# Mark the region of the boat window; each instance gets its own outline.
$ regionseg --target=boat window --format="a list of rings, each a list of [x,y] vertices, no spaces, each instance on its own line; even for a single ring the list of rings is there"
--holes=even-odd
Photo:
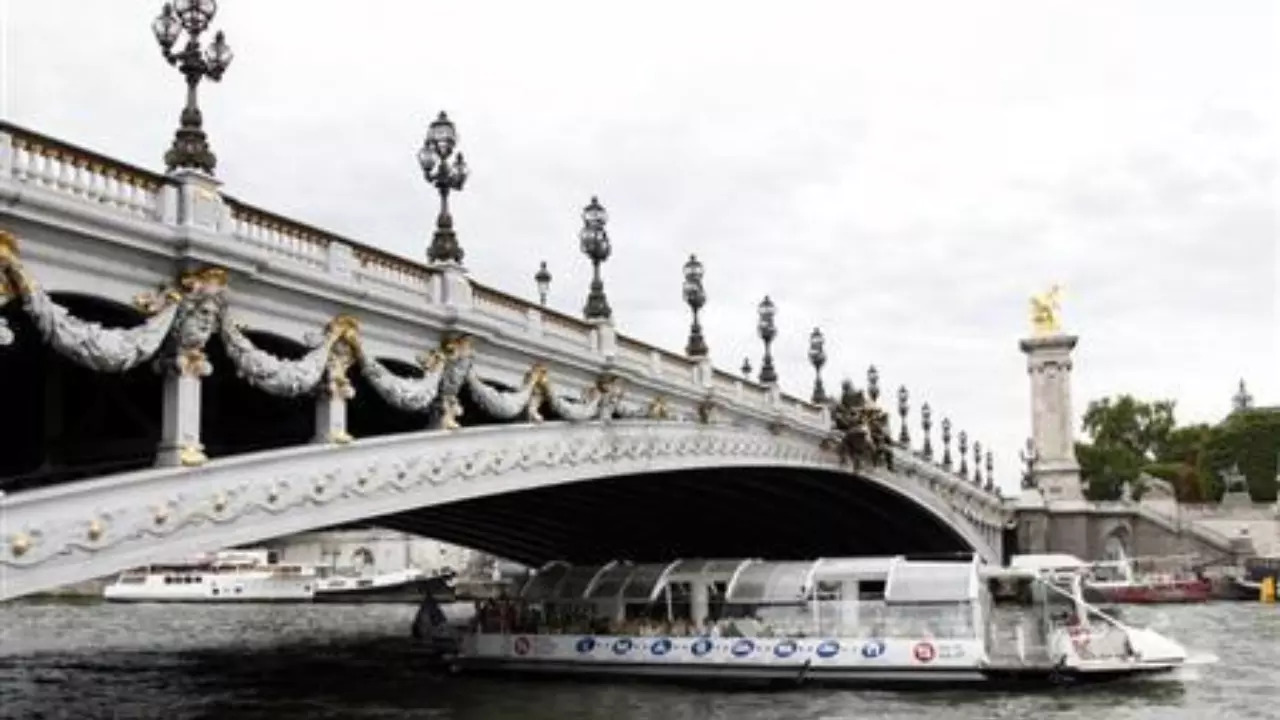
[[[968,602],[915,604],[905,605],[871,601],[859,603],[853,613],[846,606],[831,614],[839,616],[839,626],[836,634],[855,637],[917,639],[965,639],[975,637],[972,604]],[[824,610],[820,603],[819,611],[821,616]]]
[[[889,576],[885,591],[885,600],[890,603],[953,603],[976,599],[976,573],[973,564],[956,562],[904,562],[896,563]]]
[[[668,575],[668,569],[673,567],[673,564],[648,564],[636,566],[627,579],[622,589],[622,597],[624,601],[647,601],[655,599],[655,594],[661,591],[664,577]]]
[[[744,568],[739,574],[726,599],[726,603],[791,603],[804,600],[811,590],[807,586],[815,566],[815,562],[808,562],[754,563]]]
[[[528,582],[520,593],[521,598],[531,601],[540,601],[549,598],[569,570],[569,566],[561,563],[555,563],[547,566],[539,570]]]
[[[884,600],[886,584],[884,580],[865,580],[858,583],[858,598],[861,600]]]
[[[574,566],[565,574],[564,578],[554,592],[554,598],[568,600],[582,599],[591,582],[600,572],[601,568],[597,566]]]
[[[619,596],[625,583],[634,570],[634,565],[620,563],[609,567],[600,572],[591,586],[586,597],[593,600],[604,599],[613,599]]]

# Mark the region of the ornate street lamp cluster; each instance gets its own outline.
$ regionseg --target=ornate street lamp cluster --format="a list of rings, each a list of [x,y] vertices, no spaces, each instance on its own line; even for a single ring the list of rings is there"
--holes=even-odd
[[[941,457],[936,463],[944,470],[952,470],[963,479],[990,493],[995,493],[993,453],[988,450],[984,452],[982,444],[976,441],[972,443],[973,474],[969,473],[970,449],[970,439],[967,432],[961,429],[956,437],[956,456],[952,451],[952,421],[944,416],[940,421],[941,441]],[[920,405],[920,427],[922,431],[922,444],[916,455],[925,461],[934,461],[935,451],[932,439],[933,417],[933,408],[927,402]],[[896,396],[899,419],[898,445],[910,449],[911,437],[909,429],[910,396],[906,386],[899,386]],[[867,369],[867,383],[866,396],[872,405],[877,404],[881,393],[879,372],[874,365]],[[1024,454],[1024,462],[1030,463]]]
[[[683,269],[684,275],[683,295],[692,312],[690,335],[686,345],[686,354],[693,358],[705,358],[710,352],[702,334],[702,330],[699,319],[699,312],[706,302],[706,296],[702,281],[704,270],[703,265],[697,260],[696,255],[691,254]]]
[[[218,82],[233,58],[222,31],[218,31],[207,48],[201,48],[200,35],[207,29],[217,10],[216,0],[176,0],[164,4],[152,27],[164,58],[184,75],[188,90],[179,128],[164,160],[169,170],[194,169],[212,175],[217,160],[209,148],[197,102],[197,86],[204,77]],[[457,130],[444,111],[429,126],[417,159],[425,180],[438,191],[440,202],[435,228],[427,253],[430,263],[460,266],[465,256],[453,228],[453,221],[449,208],[449,194],[463,190],[469,171],[458,145]],[[596,196],[582,210],[583,226],[579,233],[580,249],[592,264],[592,280],[582,314],[590,321],[609,322],[612,316],[599,268],[610,257],[612,248],[607,229],[608,214]],[[692,358],[707,358],[709,351],[698,315],[708,299],[703,285],[704,267],[694,254],[683,266],[683,298],[693,314],[685,353]],[[763,354],[757,382],[772,387],[779,383],[771,348],[777,334],[776,319],[777,309],[769,295],[758,304],[757,334],[763,343]],[[835,402],[826,394],[821,375],[827,360],[823,331],[815,327],[809,336],[808,359],[815,372],[811,401],[817,405]],[[984,488],[993,491],[993,455],[977,441],[973,442],[974,484]],[[910,400],[907,388],[901,385],[897,393],[899,421],[898,445],[909,448],[912,443],[908,426]],[[918,455],[926,460],[933,460],[932,410],[926,402],[920,406],[923,445]],[[552,277],[545,260],[533,276],[541,305],[547,305]],[[951,421],[944,417],[941,422],[942,469],[952,469]],[[958,432],[958,475],[969,481],[967,432]],[[873,406],[880,398],[879,373],[873,365],[867,371],[867,397]],[[1027,468],[1022,483],[1027,487],[1039,455],[1030,440],[1021,457]],[[753,369],[750,359],[745,357],[740,372],[749,382]],[[181,51],[172,50],[184,31],[188,37]]]
[[[210,149],[202,124],[202,114],[197,103],[197,86],[204,77],[217,82],[231,63],[233,55],[222,31],[216,32],[213,42],[206,48],[201,47],[200,36],[208,27],[217,11],[217,0],[178,0],[164,4],[160,14],[152,23],[152,29],[165,60],[176,67],[186,80],[187,88],[186,103],[180,115],[180,124],[171,147],[163,158],[169,172],[179,169],[196,169],[212,175],[216,165],[216,157]],[[173,49],[183,31],[188,37],[182,50],[174,53]]]
[[[468,169],[462,152],[454,154],[458,140],[456,128],[442,110],[435,120],[430,124],[422,146],[417,155],[425,180],[436,188],[440,197],[440,206],[435,229],[428,251],[428,260],[434,263],[463,263],[464,253],[457,240],[448,203],[449,192],[462,190],[468,175]]]

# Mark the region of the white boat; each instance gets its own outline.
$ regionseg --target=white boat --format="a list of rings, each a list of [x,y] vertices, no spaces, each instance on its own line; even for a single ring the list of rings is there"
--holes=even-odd
[[[431,579],[416,567],[379,573],[364,573],[353,570],[334,570],[319,567],[314,600],[320,602],[418,602],[429,589]]]
[[[776,562],[753,560],[686,560],[645,566],[616,561],[603,566],[547,565],[528,581],[514,600],[485,601],[465,630],[450,638],[448,618],[427,600],[414,630],[455,672],[488,671],[769,682],[919,686],[945,684],[984,685],[1085,683],[1172,672],[1188,664],[1188,652],[1176,642],[1147,629],[1127,626],[1083,601],[1077,575],[1065,591],[1036,570],[988,569],[976,559],[913,559],[895,557]],[[1018,585],[1024,604],[996,606],[990,589],[995,583]]]
[[[122,572],[113,583],[104,588],[103,596],[107,601],[128,602],[304,602],[313,599],[316,589],[316,577],[313,569],[305,565],[271,563],[269,552],[264,550],[221,551],[190,562],[147,566]]]

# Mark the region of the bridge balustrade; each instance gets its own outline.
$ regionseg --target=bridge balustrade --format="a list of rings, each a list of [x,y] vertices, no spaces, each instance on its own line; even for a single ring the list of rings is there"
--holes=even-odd
[[[342,445],[369,435],[501,421],[605,421],[626,417],[731,425],[823,445],[832,441],[831,409],[713,366],[708,359],[687,357],[618,333],[613,323],[579,319],[477,282],[456,266],[420,264],[249,204],[188,173],[162,175],[6,122],[0,122],[0,224],[22,240],[0,249],[0,363],[29,350],[22,367],[47,367],[51,377],[72,372],[125,373],[141,395],[130,401],[161,410],[141,438],[150,449],[126,458],[87,456],[74,466],[51,468],[50,457],[34,458],[10,492],[37,484],[33,479],[76,480],[154,464],[200,466],[210,456],[277,447],[279,442]],[[907,447],[890,447],[895,472],[914,477],[997,546],[1004,515],[999,498]],[[63,387],[29,376],[14,382],[41,384],[31,401],[47,404]],[[107,413],[151,415],[106,397]],[[250,422],[255,414],[271,418],[279,433],[259,432]],[[111,312],[72,301],[89,294]],[[217,409],[238,404],[237,417],[218,417]],[[37,412],[47,442],[52,419]],[[60,401],[63,415],[77,406]],[[413,361],[431,351],[424,367]]]

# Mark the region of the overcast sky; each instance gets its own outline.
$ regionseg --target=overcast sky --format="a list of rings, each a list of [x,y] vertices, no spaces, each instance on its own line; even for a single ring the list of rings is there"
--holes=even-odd
[[[1029,332],[1027,297],[1057,281],[1063,284],[1065,328],[1080,336],[1075,365],[1076,413],[1091,399],[1119,392],[1177,400],[1180,420],[1216,421],[1228,411],[1237,380],[1245,378],[1260,402],[1280,403],[1280,307],[1276,189],[1280,24],[1275,3],[1238,1],[781,2],[360,2],[224,0],[213,27],[225,29],[236,57],[222,83],[200,88],[205,120],[229,194],[411,258],[423,259],[436,205],[413,157],[428,122],[443,108],[455,119],[473,175],[455,205],[455,221],[475,278],[534,298],[533,272],[544,258],[553,272],[552,304],[579,315],[591,267],[576,243],[582,205],[596,192],[609,210],[614,253],[603,271],[620,330],[671,349],[683,348],[689,317],[680,297],[681,265],[692,251],[706,264],[705,331],[717,366],[760,365],[754,306],[768,292],[778,305],[777,360],[784,388],[807,397],[813,375],[805,358],[808,333],[820,325],[828,336],[828,387],[877,363],[887,388],[901,384],[997,452],[999,481],[1014,488],[1017,450],[1029,431],[1028,381],[1017,341]],[[161,3],[151,0],[0,0],[5,26],[0,114],[23,125],[158,170],[184,96],[179,74],[163,62],[148,28]]]

